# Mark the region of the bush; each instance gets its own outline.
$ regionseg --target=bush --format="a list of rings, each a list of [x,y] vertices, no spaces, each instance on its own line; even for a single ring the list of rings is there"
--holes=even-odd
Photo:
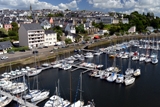
[[[67,44],[71,44],[72,43],[71,39],[67,38],[65,40],[66,45]]]
[[[12,49],[8,49],[7,52],[16,51],[29,50],[29,48],[27,47],[13,47]]]

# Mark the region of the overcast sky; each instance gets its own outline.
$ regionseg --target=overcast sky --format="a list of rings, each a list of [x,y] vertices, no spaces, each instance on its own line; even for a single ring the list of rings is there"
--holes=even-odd
[[[113,11],[126,13],[130,13],[134,11],[138,11],[140,13],[145,12],[153,12],[155,15],[160,16],[160,0],[0,0],[0,9],[8,8],[11,9],[29,9],[29,5],[32,4],[33,9],[59,9],[63,10],[67,9],[76,10],[94,10],[107,12],[109,11]]]

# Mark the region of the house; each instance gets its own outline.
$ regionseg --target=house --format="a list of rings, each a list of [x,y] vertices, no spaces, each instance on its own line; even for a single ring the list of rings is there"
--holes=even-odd
[[[72,42],[75,42],[77,35],[78,34],[72,33],[67,33],[66,36],[66,38],[71,39]]]
[[[148,31],[153,32],[154,30],[155,29],[151,26],[147,26],[146,29]]]
[[[118,24],[119,23],[119,19],[118,18],[114,18],[112,23],[114,24]]]
[[[52,25],[54,22],[52,17],[50,18],[49,19],[49,23]]]
[[[110,17],[100,17],[101,22],[105,24],[112,24],[113,22],[114,17],[108,16]]]
[[[41,25],[40,23],[41,27],[43,27],[44,29],[48,29],[51,28],[51,25],[48,20],[43,20],[45,21],[42,21]]]
[[[129,33],[133,33],[136,32],[136,26],[132,26],[128,31]]]
[[[55,45],[55,44],[57,41],[57,33],[52,30],[45,30],[44,39],[44,46],[50,46]]]
[[[75,35],[76,31],[75,26],[71,25],[72,24],[67,24],[67,26],[65,28],[65,32],[74,33]]]
[[[41,24],[35,23],[32,23],[28,24],[22,24],[20,27],[18,32],[19,36],[19,45],[22,46],[28,46],[30,48],[44,46],[44,33],[45,35],[44,29],[39,25]]]
[[[123,24],[129,24],[129,22],[128,18],[123,18],[122,21]]]
[[[7,52],[7,50],[12,48],[13,46],[11,42],[10,41],[6,41],[4,42],[0,42],[0,54],[8,53]]]
[[[9,23],[4,23],[4,25],[3,26],[6,31],[9,31],[7,30],[12,29],[12,25]]]

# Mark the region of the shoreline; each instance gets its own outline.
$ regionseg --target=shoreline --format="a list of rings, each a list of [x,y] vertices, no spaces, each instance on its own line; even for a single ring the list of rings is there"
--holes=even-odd
[[[157,37],[157,36],[159,37],[160,35],[156,34],[157,35],[153,34],[151,35],[143,35],[127,36],[118,36],[108,39],[102,39],[89,45],[88,47],[87,45],[87,49],[97,47],[97,46],[108,45],[112,42],[115,44],[119,42],[121,42],[124,40],[139,39],[145,38],[149,36],[150,37]],[[55,60],[57,55],[62,55],[66,53],[73,52],[74,52],[75,49],[79,49],[83,47],[85,45],[80,45],[76,46],[72,46],[70,47],[57,49],[54,53],[49,53],[49,54],[47,57],[44,53],[44,55],[37,55],[36,60],[39,60],[39,62],[43,62],[47,61],[52,62],[51,60]],[[13,60],[6,62],[3,63],[3,61],[0,65],[1,69],[2,68],[12,65],[14,66],[19,65],[17,66],[21,65],[20,66],[30,65],[34,63],[35,62],[35,58],[34,56],[30,56],[30,57],[18,59],[17,60]],[[122,39],[123,37],[123,40]]]

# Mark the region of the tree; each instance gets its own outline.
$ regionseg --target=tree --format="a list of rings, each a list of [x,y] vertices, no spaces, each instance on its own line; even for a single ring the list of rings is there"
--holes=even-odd
[[[47,17],[53,17],[53,14],[48,14]]]
[[[8,32],[3,28],[0,28],[0,37],[7,37],[8,36]]]
[[[88,32],[84,30],[84,26],[85,25],[81,24],[77,27],[76,28],[76,33],[86,34]]]
[[[18,25],[16,22],[13,22],[11,23],[12,27],[12,30],[18,33],[18,28],[19,30]]]
[[[72,42],[70,38],[66,38],[65,41],[66,44],[71,44]]]
[[[8,34],[9,37],[16,36],[18,37],[18,33],[16,31],[10,30],[9,29]]]
[[[97,28],[102,29],[104,28],[104,25],[101,21],[99,24],[99,27]]]

